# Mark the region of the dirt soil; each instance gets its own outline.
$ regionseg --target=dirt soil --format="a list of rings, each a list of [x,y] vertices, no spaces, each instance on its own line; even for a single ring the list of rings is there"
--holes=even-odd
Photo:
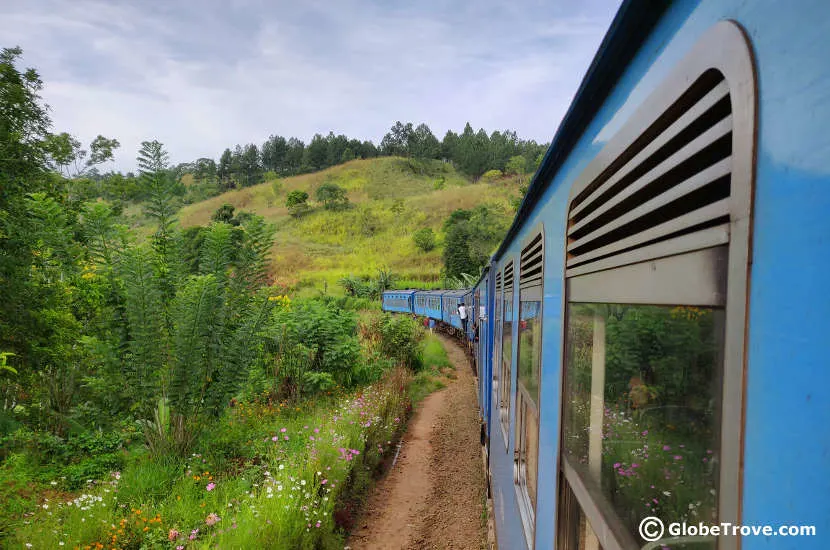
[[[485,481],[483,474],[475,380],[468,360],[461,348],[452,340],[442,337],[442,342],[455,369],[456,378],[447,381],[447,387],[426,397],[410,422],[396,465],[376,486],[370,494],[365,511],[346,547],[355,550],[469,549],[478,550],[486,547]]]

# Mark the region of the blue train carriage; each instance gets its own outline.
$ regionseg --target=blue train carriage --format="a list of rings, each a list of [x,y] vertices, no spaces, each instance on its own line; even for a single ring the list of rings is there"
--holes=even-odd
[[[458,307],[468,290],[452,290],[450,291],[445,291],[442,297],[442,320],[445,324],[457,329],[461,334],[462,328],[462,324],[458,312]]]
[[[442,291],[416,291],[414,297],[413,306],[413,312],[417,315],[434,319],[440,321],[442,317],[441,300]]]
[[[467,326],[466,337],[467,342],[473,342],[475,337],[476,323],[476,317],[475,313],[476,309],[475,304],[475,297],[473,289],[468,289],[462,300],[465,306],[468,320]]]
[[[770,0],[692,0],[672,2],[624,1],[552,143],[504,241],[493,257],[486,280],[488,317],[482,373],[489,372],[488,402],[481,399],[487,427],[487,456],[497,540],[500,549],[611,550],[705,548],[724,550],[819,549],[830,548],[830,388],[827,274],[830,270],[830,91],[830,2],[804,1],[796,9]],[[671,523],[770,526],[775,535],[672,536]],[[665,532],[654,522],[639,528],[649,515],[663,521]]]
[[[413,313],[413,298],[416,292],[415,290],[394,290],[392,291],[384,291],[382,295],[382,307],[383,311],[402,313]]]

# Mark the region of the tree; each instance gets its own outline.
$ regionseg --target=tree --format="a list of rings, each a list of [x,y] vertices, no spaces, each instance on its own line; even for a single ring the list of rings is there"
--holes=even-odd
[[[348,200],[345,190],[334,183],[328,182],[320,186],[317,190],[315,195],[318,202],[322,202],[326,210],[341,210],[348,207]]]
[[[286,158],[289,148],[288,143],[284,137],[271,135],[262,146],[261,153],[262,167],[267,171],[272,171],[278,174],[284,174],[286,170]]]
[[[240,174],[244,186],[250,186],[260,182],[262,177],[262,168],[260,162],[260,157],[258,149],[255,144],[249,144],[245,146],[239,158]]]
[[[211,218],[212,222],[226,223],[232,225],[238,225],[240,223],[238,221],[234,224],[234,214],[235,208],[232,204],[225,203],[219,208],[215,211]]]
[[[108,161],[114,160],[114,151],[120,147],[120,142],[116,139],[112,139],[106,138],[99,134],[90,144],[90,157],[87,163],[88,167],[96,166]]]
[[[393,156],[410,156],[409,145],[414,131],[412,123],[403,124],[398,120],[383,138],[380,145],[383,154]]]
[[[89,153],[83,149],[80,141],[66,132],[59,134],[47,136],[45,143],[52,161],[52,165],[64,176],[76,178],[86,174],[96,166],[113,159],[115,150],[121,146],[118,140],[106,138],[100,134],[91,142]]]
[[[428,252],[434,249],[435,245],[435,236],[433,230],[430,228],[423,228],[413,233],[413,240],[416,246],[421,250],[425,252]]]
[[[318,133],[314,135],[310,143],[305,149],[303,157],[303,169],[309,171],[317,171],[327,167],[328,153],[329,144],[323,136]]]
[[[144,213],[158,224],[152,239],[153,247],[157,255],[157,266],[164,299],[172,299],[175,289],[175,281],[179,274],[178,268],[180,259],[175,250],[175,242],[174,225],[178,208],[175,198],[175,188],[176,184],[167,169],[169,156],[160,141],[143,141],[137,159],[141,184],[147,191],[147,200]]]
[[[409,136],[408,147],[409,152],[413,157],[423,159],[435,159],[439,157],[440,153],[441,145],[435,136],[426,124],[422,123],[417,126]]]
[[[75,163],[77,172],[77,161],[87,154],[82,150],[80,141],[65,132],[58,134],[53,134],[46,136],[45,145],[49,152],[53,165],[62,175],[69,176],[70,174],[69,166]]]
[[[288,140],[287,147],[288,147],[285,158],[285,174],[292,175],[300,173],[303,163],[305,145],[301,140],[292,137]]]
[[[525,157],[520,155],[515,155],[510,158],[506,165],[505,169],[505,173],[520,176],[524,176],[527,171],[527,162]]]
[[[507,231],[511,217],[500,205],[482,204],[471,210],[455,210],[445,222],[443,228],[445,233],[443,257],[445,276],[453,278],[461,278],[463,274],[477,275]]]
[[[233,155],[230,149],[225,149],[220,158],[217,168],[217,175],[224,187],[229,188],[233,187],[231,179],[231,172]]]
[[[309,196],[305,191],[295,190],[288,193],[285,203],[290,215],[294,217],[300,217],[308,212],[310,208],[307,203]]]

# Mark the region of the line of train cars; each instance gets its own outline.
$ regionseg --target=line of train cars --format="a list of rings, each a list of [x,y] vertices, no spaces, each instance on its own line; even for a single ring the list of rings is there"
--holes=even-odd
[[[382,295],[382,309],[389,312],[413,314],[423,318],[432,319],[441,324],[443,328],[462,338],[464,331],[463,324],[459,316],[458,307],[463,302],[468,312],[472,312],[474,307],[472,290],[466,290],[435,290],[431,291],[417,290],[401,290],[385,291]],[[473,342],[475,335],[474,323],[468,321],[466,338],[466,342]],[[474,315],[470,313],[468,318],[472,319]]]
[[[503,549],[618,550],[678,548],[737,550],[830,548],[830,135],[830,3],[824,0],[789,3],[767,0],[625,1],[621,6],[547,152],[512,225],[476,286],[468,292],[397,292],[403,309],[459,327],[453,313],[454,299],[468,300],[478,320],[479,305],[485,309],[475,349],[489,483],[498,546]],[[699,526],[726,525],[718,533],[699,535]],[[669,528],[682,521],[695,529]]]

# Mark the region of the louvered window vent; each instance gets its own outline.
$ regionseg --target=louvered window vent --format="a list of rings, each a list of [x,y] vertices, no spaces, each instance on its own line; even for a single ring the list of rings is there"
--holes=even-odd
[[[543,243],[542,234],[540,233],[522,250],[520,264],[520,289],[524,289],[542,285],[543,275]]]
[[[574,276],[728,242],[728,233],[733,121],[728,86],[720,72],[712,70],[703,74],[672,105],[638,136],[573,200],[568,221],[567,276]]]
[[[504,288],[505,292],[513,290],[513,279],[514,281],[513,272],[514,272],[513,265],[512,261],[508,263],[504,269]]]

